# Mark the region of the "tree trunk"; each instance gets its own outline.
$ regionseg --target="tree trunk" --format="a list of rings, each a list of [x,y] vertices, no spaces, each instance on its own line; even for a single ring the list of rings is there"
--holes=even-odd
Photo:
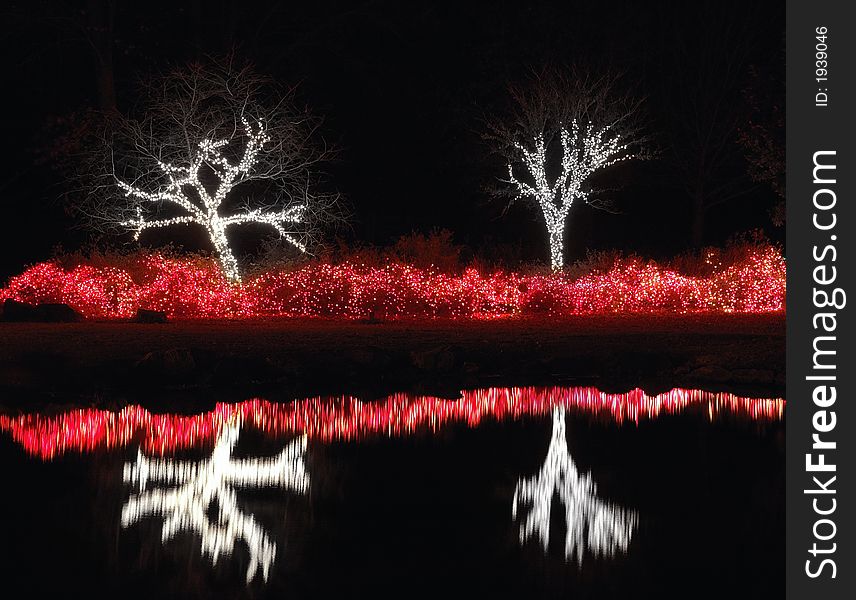
[[[561,270],[564,266],[564,227],[560,228],[548,229],[551,255],[551,266],[554,271]]]
[[[215,253],[222,270],[224,274],[231,283],[240,283],[241,279],[237,261],[232,252],[225,235],[224,227],[218,222],[209,224],[209,234],[215,249]]]
[[[88,0],[86,12],[88,33],[93,49],[95,63],[96,89],[100,111],[108,113],[115,112],[117,109],[113,60],[113,36],[115,7],[112,0]]]
[[[693,202],[693,218],[691,232],[691,243],[693,248],[699,248],[703,245],[704,239],[704,228],[705,208],[703,200],[703,197],[696,197]]]

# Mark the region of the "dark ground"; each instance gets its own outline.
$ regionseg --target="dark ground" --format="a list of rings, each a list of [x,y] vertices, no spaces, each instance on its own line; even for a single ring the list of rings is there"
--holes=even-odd
[[[296,320],[176,322],[150,325],[113,322],[89,322],[64,324],[0,323],[0,409],[18,409],[58,404],[121,405],[132,400],[156,408],[195,398],[194,404],[242,400],[257,394],[278,402],[305,395],[347,393],[372,398],[403,390],[454,396],[464,387],[573,384],[594,385],[606,391],[625,391],[637,386],[654,393],[682,385],[768,396],[784,394],[785,324],[783,315],[687,315],[679,316],[597,316],[572,319],[480,322],[439,321],[368,323],[316,320]]]

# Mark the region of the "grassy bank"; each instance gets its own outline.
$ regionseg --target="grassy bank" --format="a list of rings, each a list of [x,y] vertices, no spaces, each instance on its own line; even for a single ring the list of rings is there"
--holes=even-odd
[[[34,394],[58,403],[88,395],[166,398],[168,390],[197,393],[214,401],[243,399],[262,390],[271,398],[320,393],[383,393],[422,386],[440,392],[482,385],[555,383],[560,380],[581,380],[608,390],[641,386],[657,392],[679,385],[724,389],[761,387],[782,393],[785,357],[783,315],[745,315],[616,316],[487,321],[395,321],[376,324],[322,319],[292,320],[187,321],[153,325],[106,322],[55,324],[0,324],[0,377],[5,405],[10,406]]]

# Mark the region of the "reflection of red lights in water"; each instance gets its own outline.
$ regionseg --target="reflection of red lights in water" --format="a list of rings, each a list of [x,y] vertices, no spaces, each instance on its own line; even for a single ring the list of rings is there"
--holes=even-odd
[[[270,435],[306,433],[309,437],[324,440],[346,440],[372,434],[400,436],[424,427],[433,430],[448,422],[462,422],[475,427],[485,416],[499,420],[523,416],[548,414],[556,407],[607,417],[620,423],[679,412],[691,405],[703,405],[712,419],[723,413],[733,413],[757,420],[777,420],[783,417],[784,403],[783,399],[751,399],[730,394],[679,389],[651,397],[638,389],[622,394],[609,394],[590,387],[528,388],[494,388],[466,391],[456,400],[395,394],[382,401],[365,403],[353,397],[313,398],[280,405],[257,399],[235,404],[218,404],[213,411],[197,415],[153,414],[138,406],[129,406],[119,412],[93,409],[76,410],[54,417],[38,415],[0,416],[0,429],[5,430],[30,453],[48,459],[70,450],[81,451],[122,447],[137,439],[147,453],[163,453],[213,442],[224,423],[239,419]]]
[[[754,250],[729,266],[717,266],[707,277],[692,277],[638,258],[621,259],[608,271],[590,273],[576,279],[566,274],[528,275],[504,271],[483,274],[472,267],[460,275],[449,275],[394,262],[380,267],[352,264],[314,263],[292,271],[271,271],[231,287],[213,260],[167,258],[157,254],[126,258],[122,266],[79,265],[68,269],[51,262],[37,264],[10,280],[7,288],[0,288],[0,299],[10,298],[29,303],[66,302],[89,318],[131,318],[138,308],[161,310],[176,318],[221,318],[270,316],[364,318],[378,311],[392,318],[429,318],[438,317],[488,319],[511,316],[548,314],[558,316],[613,313],[702,312],[727,313],[759,313],[785,310],[785,260],[779,251],[772,246]]]

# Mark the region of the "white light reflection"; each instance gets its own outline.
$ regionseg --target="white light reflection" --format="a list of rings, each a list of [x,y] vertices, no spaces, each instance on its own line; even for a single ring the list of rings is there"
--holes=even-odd
[[[556,408],[553,412],[553,427],[552,438],[546,458],[539,472],[531,478],[521,478],[516,485],[512,509],[513,518],[517,519],[519,508],[528,512],[520,525],[520,539],[521,545],[534,536],[539,539],[546,553],[549,544],[551,503],[556,492],[565,509],[566,531],[564,552],[566,561],[576,556],[577,563],[582,564],[583,556],[586,551],[598,556],[609,557],[620,551],[626,551],[639,518],[635,512],[617,507],[598,498],[596,485],[589,474],[580,474],[568,450],[565,432],[565,408]]]
[[[211,456],[199,461],[181,461],[164,458],[150,458],[139,452],[136,461],[124,464],[123,476],[124,482],[138,485],[140,493],[131,495],[121,511],[121,526],[128,527],[147,517],[163,517],[162,539],[165,543],[180,532],[189,531],[201,537],[201,553],[210,556],[215,565],[221,554],[231,555],[238,541],[242,540],[249,549],[250,561],[247,573],[247,583],[251,582],[260,567],[265,582],[276,555],[276,545],[253,516],[243,513],[238,505],[236,487],[252,488],[279,487],[305,493],[310,485],[305,463],[307,440],[305,435],[289,443],[279,455],[269,458],[234,459],[232,453],[240,434],[240,424],[233,421],[223,427]],[[215,501],[219,512],[216,521],[211,520],[208,509]],[[161,487],[146,487],[150,483],[161,484]]]

